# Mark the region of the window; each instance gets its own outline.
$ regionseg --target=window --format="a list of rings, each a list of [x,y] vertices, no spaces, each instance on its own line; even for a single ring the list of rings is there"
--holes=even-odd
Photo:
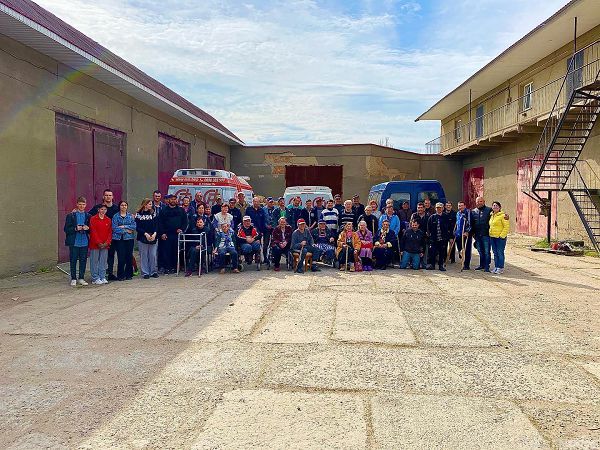
[[[567,63],[568,76],[567,77],[567,99],[570,97],[574,90],[580,88],[583,84],[583,72],[584,56],[583,51],[578,51],[574,56],[574,64],[572,61],[573,57],[568,58]]]
[[[526,111],[532,108],[532,101],[533,83],[527,83],[523,88],[522,107],[522,111]]]
[[[457,119],[455,122],[454,137],[457,142],[461,140],[462,134],[462,121],[461,119]]]
[[[479,138],[483,136],[484,132],[484,104],[477,106],[476,111],[476,138]]]
[[[396,192],[391,194],[389,198],[393,200],[394,208],[395,209],[397,210],[401,209],[403,201],[408,201],[410,206],[411,198],[410,193],[400,192]]]
[[[421,202],[428,198],[431,202],[432,205],[436,205],[434,204],[439,201],[439,197],[437,192],[435,191],[423,191],[425,192],[420,192],[418,198],[420,202]]]

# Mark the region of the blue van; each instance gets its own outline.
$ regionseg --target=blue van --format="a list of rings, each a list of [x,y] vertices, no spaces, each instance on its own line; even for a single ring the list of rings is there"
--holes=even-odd
[[[394,202],[394,208],[397,210],[401,209],[402,203],[407,200],[412,211],[416,211],[417,203],[427,198],[431,200],[432,206],[437,202],[446,203],[446,197],[443,187],[438,180],[408,180],[406,181],[394,181],[382,183],[373,186],[370,191],[368,197],[368,201],[375,200],[381,210],[385,207],[386,201],[390,197]]]

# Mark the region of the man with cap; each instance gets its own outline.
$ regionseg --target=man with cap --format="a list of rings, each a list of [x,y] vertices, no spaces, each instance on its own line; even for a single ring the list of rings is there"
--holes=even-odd
[[[295,229],[296,225],[298,221],[302,216],[302,211],[303,209],[301,205],[301,198],[297,196],[292,199],[292,203],[287,206],[285,216],[288,223]]]
[[[240,211],[240,215],[242,216],[246,215],[246,210],[249,206],[247,201],[245,199],[245,194],[242,192],[238,192],[237,197],[237,201],[235,205],[236,208]]]
[[[342,215],[341,214],[344,209],[344,205],[342,201],[342,198],[340,194],[336,194],[334,197],[334,206],[337,211],[338,211],[338,215]]]
[[[236,202],[235,198],[230,198],[228,203],[229,205],[229,212],[233,217],[233,221],[232,228],[234,231],[237,230],[242,221],[242,215],[240,211],[236,206]]]
[[[223,202],[221,195],[217,195],[215,200],[215,204],[211,207],[210,212],[211,215],[213,216],[221,212],[221,206]]]
[[[245,259],[247,265],[251,264],[253,256],[258,270],[260,270],[260,261],[261,235],[253,225],[250,216],[247,215],[243,217],[242,224],[237,233],[237,239],[241,254]]]
[[[310,231],[308,228],[304,219],[300,218],[297,222],[297,229],[292,233],[291,244],[291,251],[299,253],[299,259],[296,273],[304,273],[304,261],[307,253],[312,253],[313,257],[313,263],[311,267],[311,271],[316,272],[320,271],[315,262],[319,260],[321,254],[321,250],[314,246],[314,241]]]
[[[315,210],[315,214],[317,218],[317,221],[321,219],[321,215],[323,210],[325,209],[325,205],[324,201],[322,197],[317,197],[314,202],[315,204],[314,208]]]
[[[427,234],[430,240],[430,251],[429,255],[430,259],[427,266],[427,270],[433,270],[437,262],[440,271],[446,271],[444,266],[447,253],[448,240],[450,239],[453,230],[450,230],[450,223],[448,215],[443,213],[444,207],[444,203],[438,202],[435,206],[436,213],[429,218],[427,226]]]
[[[353,203],[352,208],[354,212],[356,218],[360,217],[361,216],[365,213],[365,207],[364,205],[360,203],[360,196],[357,194],[353,196],[352,201]]]

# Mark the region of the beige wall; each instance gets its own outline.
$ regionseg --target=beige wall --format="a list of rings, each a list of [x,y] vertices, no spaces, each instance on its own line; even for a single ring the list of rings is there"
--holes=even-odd
[[[355,194],[360,194],[362,199],[366,198],[371,186],[386,181],[416,179],[438,179],[444,187],[449,198],[455,199],[459,197],[461,192],[461,162],[436,155],[422,155],[369,144],[356,145],[324,146],[315,145],[295,146],[232,147],[232,169],[236,174],[249,176],[251,185],[257,194],[277,196],[283,194],[285,187],[285,165],[343,165],[343,195],[348,198]]]
[[[162,132],[191,143],[191,165],[203,167],[207,164],[207,150],[225,156],[228,168],[230,163],[229,146],[134,99],[98,81],[77,72],[7,37],[0,35],[0,138],[0,185],[2,192],[0,199],[0,238],[3,243],[0,247],[0,276],[20,271],[31,270],[56,263],[57,253],[56,173],[55,112],[59,112],[124,132],[127,136],[125,194],[131,205],[136,205],[156,188],[158,132]],[[27,247],[23,249],[23,241],[14,237],[27,238]]]

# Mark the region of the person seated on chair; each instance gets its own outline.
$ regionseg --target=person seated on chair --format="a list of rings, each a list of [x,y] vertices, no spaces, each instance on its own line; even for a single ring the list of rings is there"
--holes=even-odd
[[[375,238],[373,254],[375,261],[374,268],[384,270],[386,269],[393,256],[397,243],[397,237],[393,230],[390,229],[390,221],[384,218],[381,228]]]
[[[311,231],[315,247],[322,251],[322,260],[327,264],[332,264],[335,257],[335,239],[334,235],[327,227],[326,222],[323,218],[318,221],[318,226]]]
[[[256,264],[260,264],[261,236],[252,224],[250,216],[243,216],[242,224],[237,233],[238,246],[239,246],[241,255],[245,258],[246,264],[251,264],[253,257]]]
[[[420,267],[420,261],[424,254],[425,246],[425,235],[421,229],[420,231],[418,222],[412,221],[410,223],[410,227],[403,235],[400,241],[401,260],[400,269],[406,269],[410,263],[414,270],[418,270]]]
[[[215,233],[221,230],[222,225],[225,223],[229,224],[231,228],[234,223],[234,219],[233,215],[229,213],[229,206],[227,203],[223,203],[220,207],[220,212],[214,214],[213,219],[213,225],[212,227],[215,231]]]
[[[352,230],[352,222],[346,222],[339,236],[337,241],[336,256],[340,266],[340,270],[349,270],[353,273],[355,270],[355,264],[359,262],[359,255],[361,247],[361,243],[358,234]]]
[[[296,273],[304,273],[304,262],[307,253],[312,253],[313,262],[311,266],[311,271],[316,272],[320,271],[315,262],[319,260],[321,252],[318,248],[314,246],[314,241],[310,231],[308,228],[304,219],[300,218],[297,222],[297,229],[292,233],[291,244],[291,248],[292,252],[299,253],[299,258]]]
[[[359,256],[361,260],[363,269],[365,271],[372,271],[372,260],[373,240],[373,236],[371,232],[367,227],[367,223],[363,220],[358,223],[358,229],[357,234],[360,240],[361,244],[360,252]]]
[[[185,276],[188,277],[193,273],[198,271],[198,264],[200,264],[200,270],[206,265],[205,260],[199,261],[200,250],[203,250],[204,242],[204,236],[192,236],[193,240],[200,239],[201,242],[194,242],[187,245],[187,256],[188,254],[187,268]],[[213,234],[203,218],[199,216],[196,220],[195,225],[185,234],[198,235],[205,235],[206,237],[207,252],[211,251],[213,240]],[[202,256],[206,258],[207,253]]]
[[[218,256],[218,260],[221,274],[225,273],[225,268],[226,254],[230,254],[232,272],[239,273],[238,266],[238,255],[234,243],[234,235],[233,230],[231,230],[230,224],[225,222],[221,225],[220,230],[217,231],[215,239],[213,254]]]
[[[278,272],[280,269],[280,262],[282,254],[287,256],[290,248],[292,233],[292,228],[288,225],[285,217],[279,217],[278,224],[273,230],[271,240],[271,250],[274,267],[274,271]]]

